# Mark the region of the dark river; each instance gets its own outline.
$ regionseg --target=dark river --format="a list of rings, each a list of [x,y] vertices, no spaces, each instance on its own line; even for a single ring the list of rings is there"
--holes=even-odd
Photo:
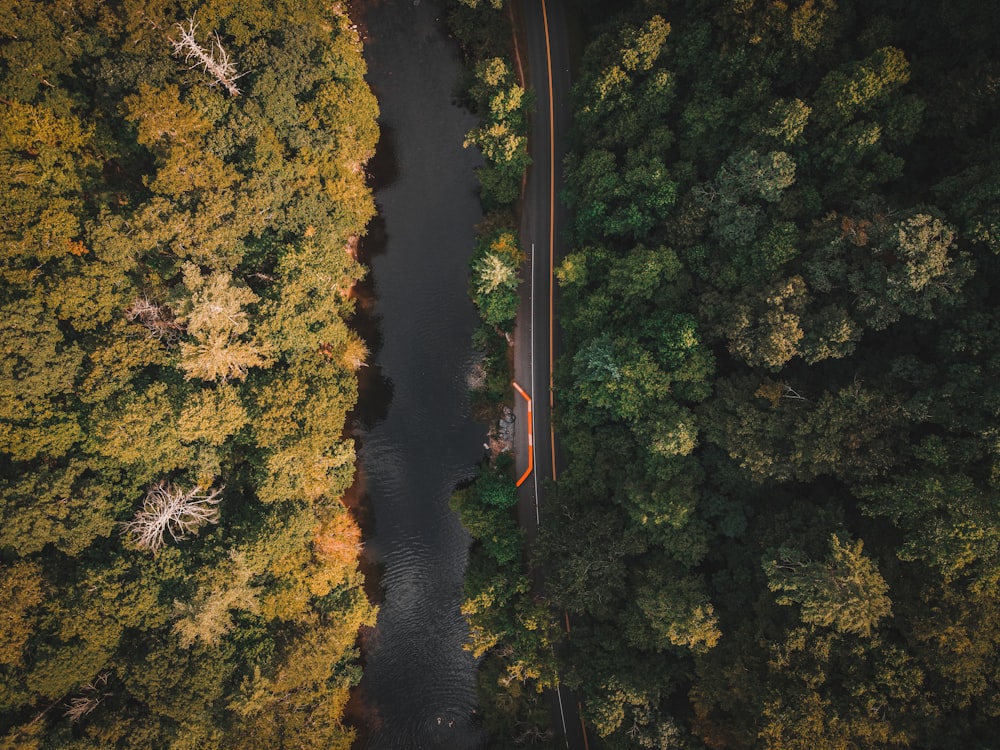
[[[478,320],[467,294],[468,262],[474,242],[474,226],[481,218],[473,169],[481,162],[477,151],[463,149],[464,134],[475,125],[473,117],[452,103],[459,66],[457,51],[438,22],[439,10],[426,0],[368,0],[355,9],[365,27],[369,81],[380,101],[382,136],[371,170],[379,215],[360,245],[361,258],[371,267],[371,279],[361,290],[360,326],[368,325],[373,365],[362,373],[362,400],[359,407],[361,462],[374,527],[366,548],[367,563],[380,571],[381,601],[377,626],[365,644],[366,668],[358,696],[370,721],[356,747],[372,750],[481,747],[483,737],[475,722],[475,662],[462,647],[469,631],[459,609],[469,540],[447,502],[455,484],[470,477],[484,453],[485,428],[470,419],[467,382],[475,359],[469,340]]]

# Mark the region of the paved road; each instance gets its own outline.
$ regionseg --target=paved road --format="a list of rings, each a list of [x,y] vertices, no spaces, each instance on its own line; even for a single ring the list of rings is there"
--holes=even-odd
[[[558,446],[550,421],[552,402],[551,380],[552,360],[559,353],[559,336],[554,314],[554,268],[562,254],[561,239],[569,216],[558,199],[562,186],[562,165],[565,152],[565,137],[570,125],[570,69],[565,0],[515,0],[524,30],[522,59],[526,59],[528,84],[535,93],[536,106],[531,118],[530,152],[534,163],[529,170],[522,213],[521,240],[531,259],[519,309],[514,352],[515,378],[532,397],[534,434],[534,472],[520,488],[519,521],[527,533],[529,548],[535,540],[538,519],[544,517],[546,483],[558,476]],[[568,750],[589,750],[589,743],[582,726],[576,698],[563,687],[551,695],[553,726],[564,736]],[[519,477],[528,465],[527,413],[525,400],[517,399],[516,462]],[[545,586],[538,573],[536,587]]]
[[[554,319],[554,279],[552,270],[562,254],[561,240],[567,220],[567,212],[558,199],[562,186],[562,164],[565,153],[565,136],[571,121],[569,102],[570,75],[563,0],[517,0],[524,31],[522,57],[527,59],[528,86],[535,91],[536,106],[531,118],[530,150],[533,162],[529,169],[522,214],[521,241],[530,258],[525,283],[522,287],[514,352],[515,378],[532,396],[534,413],[534,475],[522,487],[522,523],[533,541],[537,518],[544,514],[544,482],[558,477],[557,467],[553,462],[553,434],[551,428],[551,358],[558,355],[558,327]],[[517,399],[516,461],[519,476],[528,463],[526,405],[523,399]]]

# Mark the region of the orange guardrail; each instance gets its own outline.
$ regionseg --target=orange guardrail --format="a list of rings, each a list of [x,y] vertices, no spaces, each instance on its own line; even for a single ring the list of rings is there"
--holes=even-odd
[[[523,475],[516,481],[516,486],[520,487],[532,473],[534,467],[533,448],[533,429],[532,406],[532,399],[516,382],[512,382],[513,387],[527,402],[528,442],[528,466]]]

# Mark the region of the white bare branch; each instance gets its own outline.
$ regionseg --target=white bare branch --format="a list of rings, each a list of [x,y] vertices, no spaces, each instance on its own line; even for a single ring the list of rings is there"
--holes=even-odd
[[[75,724],[88,714],[97,708],[101,701],[101,698],[93,696],[79,696],[70,699],[67,704],[67,710],[62,714]]]
[[[186,491],[163,480],[149,488],[142,507],[131,521],[123,523],[124,533],[130,536],[137,546],[155,553],[166,541],[165,537],[168,533],[174,541],[180,541],[198,533],[199,529],[206,524],[218,522],[219,512],[218,505],[221,501],[222,487],[207,492],[197,485]]]
[[[782,397],[792,399],[805,401],[807,399],[792,388],[787,385],[783,385],[783,392]]]
[[[139,296],[125,310],[126,319],[132,322],[138,322],[147,329],[148,337],[163,341],[168,344],[175,343],[184,329],[183,325],[175,320],[173,313],[168,307],[157,303],[146,296]]]
[[[101,691],[106,686],[110,672],[102,672],[96,678],[81,689],[82,694],[68,700],[66,704],[67,708],[63,715],[75,724],[98,707],[105,697],[109,697],[113,693]]]
[[[180,32],[180,40],[170,39],[175,56],[184,58],[185,63],[191,63],[190,69],[200,68],[225,88],[233,98],[241,93],[235,82],[239,77],[235,64],[230,61],[228,54],[223,47],[218,33],[212,35],[210,49],[205,49],[196,41],[195,34],[198,24],[192,19],[187,19],[187,29],[182,22],[175,25]]]

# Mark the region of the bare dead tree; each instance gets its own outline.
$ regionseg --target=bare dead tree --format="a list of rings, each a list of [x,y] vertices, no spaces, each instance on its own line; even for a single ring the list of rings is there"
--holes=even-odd
[[[64,717],[69,718],[71,722],[75,723],[79,721],[98,707],[102,699],[91,695],[74,697],[69,700],[67,704],[67,710],[63,713]]]
[[[719,192],[714,184],[710,182],[701,182],[692,187],[692,193],[697,200],[703,203],[713,203],[719,196]]]
[[[782,384],[783,389],[782,398],[786,398],[790,399],[807,401],[807,399],[796,391],[791,387],[786,384]]]
[[[550,743],[554,736],[554,732],[549,729],[543,729],[533,722],[523,721],[516,721],[516,726],[518,733],[513,742],[518,745],[540,745],[546,743]]]
[[[239,77],[235,64],[230,61],[228,54],[223,47],[218,32],[212,35],[210,49],[203,48],[194,37],[198,24],[192,18],[187,20],[187,29],[182,22],[175,25],[180,32],[180,40],[170,39],[175,57],[184,57],[184,62],[191,63],[190,69],[200,68],[214,79],[218,83],[225,87],[231,96],[236,97],[241,93],[235,82]]]
[[[125,310],[126,319],[132,322],[138,322],[148,331],[148,337],[163,341],[168,344],[175,344],[185,327],[176,321],[172,311],[165,305],[158,304],[145,295],[137,298]]]
[[[224,487],[206,491],[196,484],[192,489],[185,491],[173,484],[162,480],[148,490],[141,509],[137,511],[133,520],[122,524],[124,533],[131,537],[137,546],[155,553],[165,542],[167,533],[175,541],[180,541],[198,533],[199,529],[206,524],[219,522],[219,505]]]
[[[67,709],[63,714],[73,722],[77,722],[96,709],[105,698],[112,694],[108,692],[102,692],[102,688],[107,684],[111,672],[101,672],[97,677],[81,689],[81,695],[69,699],[67,703]]]

